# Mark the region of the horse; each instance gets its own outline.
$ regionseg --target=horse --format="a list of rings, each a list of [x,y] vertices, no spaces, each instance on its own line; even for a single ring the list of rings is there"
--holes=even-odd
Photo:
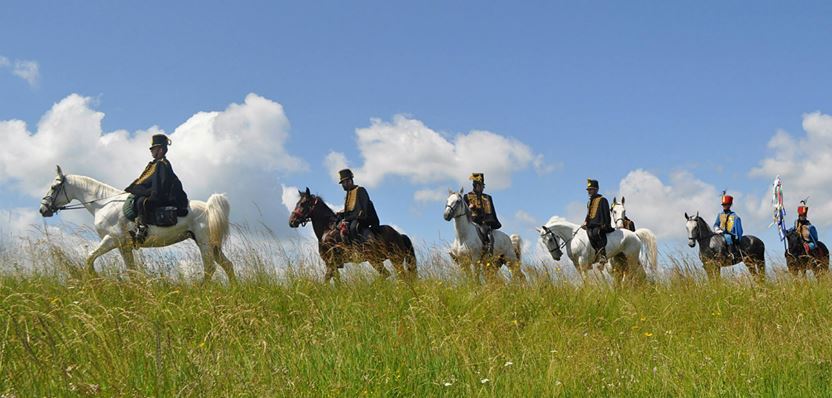
[[[450,250],[450,255],[452,259],[466,270],[470,269],[467,264],[479,264],[476,268],[478,272],[482,269],[484,252],[484,244],[479,236],[476,226],[472,220],[470,210],[463,200],[463,189],[458,192],[454,192],[450,189],[443,215],[446,221],[454,220],[456,236]],[[501,266],[506,265],[512,273],[512,279],[525,280],[525,277],[521,270],[521,250],[522,242],[520,236],[516,234],[510,236],[499,230],[493,230],[493,258],[485,262],[486,278],[490,279],[494,277]]]
[[[640,260],[642,264],[649,264],[650,271],[655,275],[658,266],[657,257],[657,241],[654,233],[650,230],[646,228],[639,228],[634,231],[641,240],[647,250],[643,250],[641,254]],[[629,229],[630,225],[634,227],[634,222],[627,217],[625,205],[625,200],[624,196],[620,202],[614,197],[611,207],[611,214],[617,228],[622,229]]]
[[[822,242],[818,241],[815,249],[811,254],[807,254],[804,245],[803,240],[795,229],[789,229],[785,236],[787,244],[787,248],[785,252],[785,256],[788,270],[795,276],[803,274],[808,270],[812,270],[817,278],[829,271],[830,262],[829,251],[826,245]]]
[[[308,188],[304,191],[298,191],[300,196],[296,205],[289,218],[289,226],[295,229],[311,221],[314,232],[318,241],[319,253],[326,266],[325,283],[335,278],[336,282],[340,281],[339,269],[344,267],[344,263],[367,261],[384,278],[391,276],[385,267],[383,261],[390,259],[399,276],[407,280],[415,278],[417,274],[417,267],[415,251],[409,236],[400,233],[390,226],[382,225],[374,229],[372,236],[368,242],[361,244],[349,244],[342,241],[338,227],[338,218],[329,206],[318,196],[312,194]]]
[[[587,271],[591,270],[595,261],[596,251],[591,245],[586,229],[555,215],[544,225],[537,230],[543,243],[555,261],[559,261],[563,254],[562,248],[566,247],[566,253],[580,274],[585,278]],[[643,245],[650,252],[649,257],[653,258],[657,257],[655,244],[644,244],[651,239],[643,232],[639,233],[621,229],[617,229],[607,234],[606,252],[612,266],[612,272],[615,283],[620,283],[631,279],[640,282],[646,280],[646,273],[639,260]]]
[[[129,194],[89,177],[77,175],[65,175],[58,165],[56,169],[57,174],[46,195],[41,201],[40,214],[44,217],[50,217],[59,211],[84,208],[94,216],[94,227],[101,240],[86,258],[86,268],[90,273],[95,274],[94,262],[100,256],[114,249],[118,249],[128,270],[136,271],[133,252],[136,248],[159,247],[171,245],[187,239],[193,239],[199,248],[203,262],[204,282],[210,281],[218,263],[224,270],[230,282],[234,283],[236,279],[232,263],[221,250],[229,232],[230,205],[223,194],[212,194],[207,201],[190,200],[188,215],[179,217],[175,225],[168,227],[149,226],[147,239],[137,247],[129,233],[132,222],[127,219],[121,209]],[[81,201],[80,205],[68,206],[73,200]]]
[[[692,217],[685,213],[686,225],[688,233],[688,245],[692,248],[699,244],[699,257],[710,279],[718,279],[720,268],[732,266],[740,262],[744,262],[750,273],[760,280],[765,280],[765,247],[763,242],[757,237],[745,234],[738,243],[741,254],[740,258],[732,258],[729,254],[727,245],[722,234],[715,233],[710,226],[698,213]]]

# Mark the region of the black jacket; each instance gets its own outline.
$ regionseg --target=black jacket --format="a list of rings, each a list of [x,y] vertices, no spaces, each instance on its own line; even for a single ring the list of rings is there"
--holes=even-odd
[[[606,198],[599,194],[597,194],[588,200],[587,207],[588,212],[585,221],[586,229],[599,228],[604,232],[611,232],[615,229],[611,227],[611,217],[609,204]]]
[[[465,203],[471,210],[471,216],[474,223],[481,225],[487,225],[493,229],[497,229],[501,228],[501,224],[498,220],[492,197],[487,194],[478,194],[474,192],[470,192],[464,196]]]
[[[349,221],[357,220],[362,228],[379,226],[379,219],[373,204],[365,188],[357,186],[346,193],[344,209],[342,215],[342,220]]]
[[[149,162],[142,174],[124,190],[138,197],[146,196],[156,206],[174,206],[180,209],[187,209],[189,204],[187,196],[183,189],[181,182],[174,172],[167,158],[163,158]]]

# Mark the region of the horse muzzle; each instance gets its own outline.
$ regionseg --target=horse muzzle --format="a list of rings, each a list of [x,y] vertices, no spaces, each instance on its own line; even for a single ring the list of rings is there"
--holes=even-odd
[[[55,212],[49,207],[45,205],[41,205],[39,210],[40,214],[44,217],[49,217],[53,216]]]
[[[689,239],[688,242],[688,246],[692,248],[695,247],[696,243],[695,240],[691,239]]]
[[[443,217],[445,221],[450,221],[453,217],[453,212],[451,208],[446,208],[446,209],[443,214]]]

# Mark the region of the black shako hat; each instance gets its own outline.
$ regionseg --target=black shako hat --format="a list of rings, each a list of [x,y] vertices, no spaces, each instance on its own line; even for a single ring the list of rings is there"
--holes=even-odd
[[[338,172],[339,176],[339,184],[344,182],[345,180],[354,178],[352,171],[349,169],[343,169]]]

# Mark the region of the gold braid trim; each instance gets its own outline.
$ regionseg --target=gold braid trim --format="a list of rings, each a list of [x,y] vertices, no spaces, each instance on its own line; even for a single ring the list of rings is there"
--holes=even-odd
[[[351,190],[347,192],[347,194],[344,212],[349,212],[354,210],[356,204],[357,198],[358,187],[357,186]]]
[[[134,185],[140,185],[146,182],[155,172],[157,163],[155,162],[150,162],[140,176],[131,184]]]
[[[595,218],[597,214],[598,209],[600,205],[600,201],[602,197],[603,196],[599,196],[597,197],[592,199],[589,206],[589,220],[591,220]]]

